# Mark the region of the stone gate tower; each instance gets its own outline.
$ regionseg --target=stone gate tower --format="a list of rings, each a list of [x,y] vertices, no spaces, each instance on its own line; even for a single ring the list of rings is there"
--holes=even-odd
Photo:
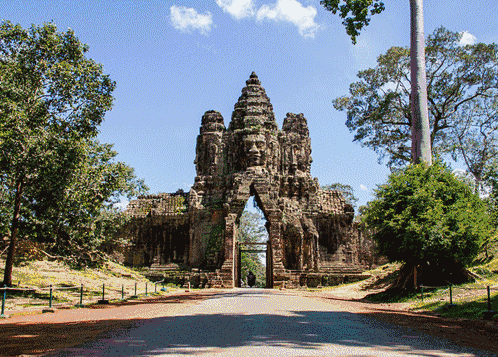
[[[271,286],[307,284],[312,280],[320,280],[325,276],[358,274],[361,270],[358,264],[357,243],[351,227],[355,212],[338,191],[324,191],[310,173],[311,147],[307,121],[303,114],[287,114],[281,131],[277,126],[272,105],[254,71],[250,76],[234,109],[229,126],[225,128],[223,116],[218,111],[207,111],[203,116],[197,141],[195,162],[197,175],[189,193],[182,192],[145,196],[131,202],[126,211],[134,217],[129,229],[135,243],[126,256],[126,263],[147,265],[157,269],[184,269],[205,272],[206,283],[211,286],[231,287],[236,286],[237,250],[237,229],[240,217],[250,196],[254,196],[267,221],[266,227],[269,235],[267,272]]]

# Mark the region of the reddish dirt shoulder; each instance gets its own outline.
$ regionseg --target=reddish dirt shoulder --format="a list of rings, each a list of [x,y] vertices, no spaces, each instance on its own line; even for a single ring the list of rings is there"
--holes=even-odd
[[[409,304],[395,303],[391,304],[383,303],[373,303],[363,300],[364,295],[358,294],[356,298],[346,297],[347,287],[342,290],[341,289],[318,292],[306,292],[296,291],[295,293],[337,305],[349,312],[358,313],[381,320],[385,322],[396,324],[421,331],[434,336],[450,339],[456,344],[460,345],[493,352],[498,355],[498,325],[496,321],[492,321],[443,318],[434,314],[423,312],[408,312]]]
[[[81,344],[86,341],[94,339],[99,335],[118,329],[125,329],[131,327],[140,320],[158,317],[171,316],[180,312],[191,304],[204,300],[215,293],[215,289],[186,293],[185,292],[124,302],[110,305],[92,305],[83,309],[65,309],[57,310],[53,313],[23,315],[15,315],[9,318],[0,320],[0,356],[37,356],[52,351]]]
[[[189,305],[206,299],[221,290],[205,290],[186,293],[184,292],[125,302],[114,305],[94,305],[88,308],[59,310],[54,313],[13,317],[0,321],[0,356],[36,356],[54,350],[77,345],[113,330],[130,328],[140,320],[158,317],[170,316],[179,313]],[[406,304],[377,304],[360,301],[347,297],[340,291],[308,292],[288,290],[293,293],[321,300],[338,306],[346,311],[363,314],[383,321],[416,329],[435,336],[448,338],[457,344],[494,352],[498,355],[498,325],[493,322],[474,320],[463,320],[447,319],[424,313],[408,312]]]

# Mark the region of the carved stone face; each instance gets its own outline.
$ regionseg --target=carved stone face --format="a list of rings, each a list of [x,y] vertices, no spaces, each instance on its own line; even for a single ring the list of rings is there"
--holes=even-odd
[[[300,161],[300,157],[299,153],[300,149],[297,145],[292,145],[290,148],[289,163],[290,169],[290,173],[295,173],[298,167],[298,162]]]
[[[265,160],[266,154],[265,152],[266,148],[266,141],[264,135],[253,134],[247,135],[244,139],[244,145],[246,157],[247,167],[256,166],[261,166],[265,164]]]
[[[310,164],[312,160],[310,155],[305,145],[299,146],[301,145],[292,145],[290,149],[289,158],[289,168],[291,173],[295,173],[299,171],[302,172],[309,172]]]
[[[297,155],[298,161],[297,166],[297,170],[304,172],[310,171],[309,170],[311,161],[312,161],[310,153],[308,151],[304,145],[297,150]]]

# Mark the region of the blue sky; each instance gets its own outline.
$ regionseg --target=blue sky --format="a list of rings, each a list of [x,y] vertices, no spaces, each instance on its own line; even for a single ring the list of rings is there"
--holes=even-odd
[[[389,172],[384,164],[378,164],[376,153],[352,142],[353,136],[345,126],[346,113],[336,111],[331,104],[333,99],[346,94],[358,71],[375,66],[376,57],[392,46],[407,46],[409,42],[409,0],[385,0],[386,11],[374,17],[353,46],[338,16],[326,11],[317,0],[220,0],[186,1],[132,0],[96,1],[0,0],[0,18],[25,26],[53,21],[62,32],[71,27],[80,40],[90,46],[89,57],[102,64],[105,72],[117,82],[114,107],[107,115],[99,136],[100,140],[115,144],[119,159],[134,167],[138,176],[144,179],[152,193],[173,192],[180,188],[188,190],[193,183],[195,175],[195,144],[203,113],[213,109],[221,112],[228,127],[233,108],[251,72],[256,71],[273,105],[279,129],[287,112],[303,113],[308,121],[313,153],[312,175],[323,185],[337,182],[352,185],[361,205],[371,199],[372,189],[385,181]],[[425,35],[442,25],[453,31],[465,31],[468,41],[498,42],[498,0],[461,1],[457,0],[425,0]]]

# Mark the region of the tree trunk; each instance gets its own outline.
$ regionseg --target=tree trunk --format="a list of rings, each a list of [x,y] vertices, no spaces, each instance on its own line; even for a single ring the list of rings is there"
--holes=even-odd
[[[415,291],[418,287],[417,276],[417,266],[414,266],[413,271],[414,277],[413,282],[413,284],[414,282],[413,287]]]
[[[15,248],[17,237],[19,225],[19,221],[21,202],[22,193],[23,187],[24,175],[21,175],[18,179],[16,183],[16,189],[14,205],[14,209],[13,216],[11,224],[11,234],[5,266],[3,285],[8,287],[12,286],[12,274],[13,264],[15,252]]]
[[[420,285],[431,286],[446,286],[449,284],[460,284],[475,280],[467,270],[459,261],[448,261],[440,264],[428,264],[427,262],[419,264],[405,264],[401,267],[397,277],[386,291],[391,295],[403,296],[416,292]]]
[[[415,163],[424,162],[428,165],[432,164],[431,140],[428,110],[425,53],[424,27],[423,16],[423,0],[410,0],[411,16],[411,99],[412,122],[411,124],[412,134],[412,161]]]

